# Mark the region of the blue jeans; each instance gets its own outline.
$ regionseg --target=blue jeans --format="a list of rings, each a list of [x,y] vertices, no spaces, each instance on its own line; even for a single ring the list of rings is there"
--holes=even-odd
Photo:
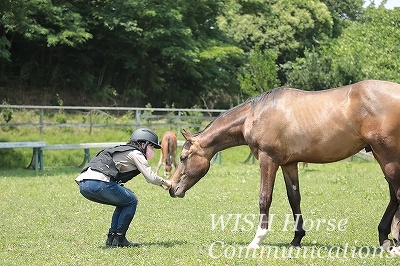
[[[116,233],[120,233],[125,234],[128,229],[131,222],[135,214],[138,200],[135,194],[130,190],[122,186],[114,181],[106,182],[101,181],[97,180],[82,180],[79,185],[80,189],[80,193],[86,198],[92,201],[103,204],[109,205],[116,206],[112,218],[111,222],[111,226],[108,232]]]

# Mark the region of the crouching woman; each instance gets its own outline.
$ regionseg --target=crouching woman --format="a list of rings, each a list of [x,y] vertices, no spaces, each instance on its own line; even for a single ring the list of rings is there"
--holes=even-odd
[[[83,169],[80,175],[74,180],[79,184],[80,192],[86,199],[102,204],[115,206],[111,221],[111,225],[107,236],[106,247],[134,247],[139,246],[139,243],[127,241],[126,234],[135,214],[138,201],[136,195],[130,190],[124,187],[123,184],[131,179],[141,173],[148,183],[160,186],[164,186],[168,190],[171,186],[171,181],[164,179],[153,172],[148,162],[154,155],[153,149],[160,149],[158,142],[158,137],[152,129],[140,128],[133,132],[129,141],[126,145],[120,145],[100,151]]]

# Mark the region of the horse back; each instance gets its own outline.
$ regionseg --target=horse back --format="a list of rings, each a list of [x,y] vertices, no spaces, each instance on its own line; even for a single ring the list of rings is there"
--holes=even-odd
[[[354,154],[368,145],[371,141],[380,141],[375,138],[384,138],[384,132],[393,132],[400,138],[400,85],[391,82],[372,80],[367,80],[350,85],[322,91],[305,91],[288,88],[281,88],[267,95],[253,107],[244,124],[243,133],[246,141],[257,158],[258,150],[273,154],[283,163],[294,161],[316,162],[318,163],[331,162],[343,159]]]
[[[176,153],[177,145],[177,137],[174,131],[167,131],[163,133],[163,134],[161,142],[162,150],[164,154],[164,158],[168,158],[170,156],[175,154]]]

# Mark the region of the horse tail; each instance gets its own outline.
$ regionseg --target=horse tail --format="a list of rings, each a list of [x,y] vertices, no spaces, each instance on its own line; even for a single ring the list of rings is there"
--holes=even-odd
[[[168,151],[166,160],[166,164],[170,166],[171,164],[172,166],[171,159],[172,149],[172,145],[170,136],[168,136],[167,139],[167,149]]]

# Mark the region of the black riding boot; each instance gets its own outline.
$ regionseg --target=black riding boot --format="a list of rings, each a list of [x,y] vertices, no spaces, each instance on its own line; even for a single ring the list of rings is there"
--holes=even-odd
[[[113,242],[114,236],[115,238],[116,233],[110,232],[107,234],[106,247],[111,247]]]
[[[125,234],[117,233],[114,236],[111,247],[138,247],[139,245],[139,243],[131,242],[127,240]]]

